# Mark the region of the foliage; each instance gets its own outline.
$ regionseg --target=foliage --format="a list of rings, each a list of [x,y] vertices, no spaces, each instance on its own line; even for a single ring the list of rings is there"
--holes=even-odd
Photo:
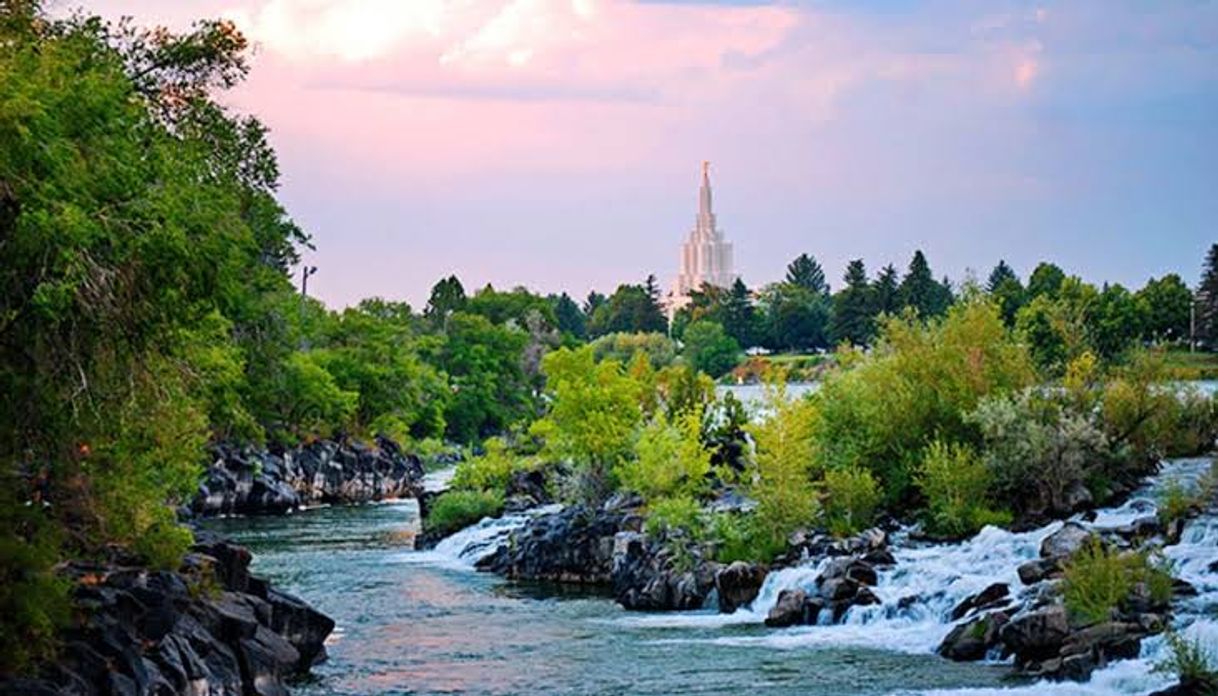
[[[922,250],[917,250],[912,258],[907,271],[901,282],[899,293],[902,305],[913,309],[918,315],[924,318],[934,317],[944,314],[952,302],[951,289],[945,284],[935,280]]]
[[[476,523],[484,518],[497,515],[502,511],[504,492],[500,490],[449,490],[437,497],[430,506],[425,521],[426,531],[442,536],[450,534]]]
[[[576,482],[574,496],[596,501],[610,490],[609,476],[614,467],[632,455],[637,430],[642,421],[638,385],[616,360],[595,362],[591,346],[578,349],[561,348],[547,355],[543,362],[551,404],[545,416],[533,423],[531,433],[544,439],[543,455],[572,464],[581,480]]]
[[[827,296],[809,289],[799,284],[782,283],[769,286],[763,291],[762,299],[765,321],[765,346],[772,349],[807,351],[826,348],[831,343],[829,334],[832,306]]]
[[[591,344],[597,361],[614,360],[622,364],[629,364],[640,353],[646,356],[651,366],[657,369],[666,367],[675,361],[678,350],[674,341],[661,333],[613,333],[596,338]]]
[[[649,506],[645,530],[650,536],[679,536],[689,540],[697,540],[702,537],[704,528],[702,509],[695,499],[687,495],[659,498]]]
[[[815,408],[809,400],[788,398],[781,381],[767,385],[764,418],[748,429],[755,442],[755,454],[745,473],[749,495],[758,503],[754,518],[753,538],[763,548],[773,548],[783,544],[790,533],[815,521],[819,509],[816,491],[812,484],[816,460],[815,425],[818,419]]]
[[[453,313],[464,309],[467,299],[464,288],[459,279],[454,275],[439,280],[432,288],[429,300],[424,309],[424,317],[430,321],[434,327],[443,327]]]
[[[788,265],[784,282],[788,285],[800,288],[816,295],[827,296],[830,291],[823,269],[814,257],[805,253],[799,256]]]
[[[655,284],[654,277],[649,277],[644,285],[635,285],[623,284],[602,304],[589,314],[588,331],[590,336],[601,336],[611,333],[623,332],[628,333],[665,333],[668,327],[667,321],[660,305],[659,291]]]
[[[443,340],[429,360],[448,375],[451,394],[444,413],[447,435],[455,441],[468,443],[509,430],[514,425],[522,422],[536,411],[537,406],[531,385],[524,371],[523,356],[530,339],[529,333],[519,327],[494,324],[483,316],[457,311],[448,318]]]
[[[468,458],[458,463],[451,481],[451,488],[457,490],[488,491],[506,491],[512,474],[519,466],[519,459],[510,449],[504,439],[494,436],[484,442],[484,453],[478,456]]]
[[[281,406],[279,423],[283,423],[281,439],[298,440],[307,435],[316,434],[327,437],[352,422],[360,398],[357,392],[343,390],[322,363],[323,355],[316,352],[295,352],[285,361],[282,382],[276,400]]]
[[[553,309],[557,329],[563,333],[581,341],[587,338],[587,318],[580,306],[564,291],[559,295],[550,295],[549,300]]]
[[[824,519],[831,534],[844,537],[866,529],[871,525],[882,500],[882,493],[876,480],[869,470],[854,467],[839,469],[832,469],[825,472],[823,483],[823,494],[822,503]]]
[[[661,411],[643,428],[635,445],[635,456],[619,463],[615,469],[617,480],[625,488],[642,494],[647,501],[670,497],[694,498],[705,491],[710,470],[710,452],[701,440],[702,413],[700,408],[680,413],[671,419]]]
[[[718,378],[732,369],[738,361],[740,354],[740,347],[734,338],[728,335],[720,324],[705,320],[700,320],[689,325],[684,334],[684,356],[694,368],[703,372],[714,378]]]
[[[1212,650],[1204,644],[1200,638],[1189,638],[1169,628],[1164,636],[1169,650],[1167,657],[1155,664],[1154,671],[1174,674],[1182,686],[1193,689],[1190,693],[1196,693],[1200,696],[1212,696],[1218,692],[1218,670]]]
[[[1193,295],[1190,289],[1177,274],[1172,273],[1157,279],[1151,278],[1143,288],[1137,291],[1136,299],[1140,306],[1139,311],[1143,318],[1142,338],[1154,341],[1178,341],[1187,340],[1190,335],[1190,315],[1193,303]]]
[[[845,287],[833,297],[834,305],[831,333],[836,341],[859,346],[867,345],[873,337],[875,313],[873,291],[868,281],[864,264],[860,258],[849,262],[844,278]]]
[[[916,481],[927,502],[926,529],[933,534],[954,538],[961,538],[974,534],[984,526],[1009,524],[1010,514],[992,507],[990,472],[972,449],[964,445],[947,444],[935,439],[928,447],[916,475]]]
[[[978,431],[963,418],[986,396],[1023,388],[1036,378],[1026,352],[1005,329],[994,305],[976,295],[952,307],[944,319],[923,323],[910,314],[884,322],[876,348],[868,355],[839,354],[839,362],[853,366],[829,374],[813,398],[819,411],[815,436],[820,445],[817,454],[820,465],[827,470],[857,466],[871,471],[883,486],[888,503],[897,503],[907,495],[912,473],[922,459],[923,449],[936,437],[948,443],[976,441]]]
[[[1137,586],[1145,587],[1150,599],[1156,602],[1165,602],[1170,599],[1172,583],[1170,574],[1163,566],[1155,564],[1147,554],[1142,552],[1120,552],[1110,548],[1093,538],[1069,560],[1064,565],[1062,592],[1065,605],[1071,615],[1084,622],[1093,623],[1110,619],[1114,611],[1123,607],[1130,600]]]
[[[1218,345],[1218,243],[1213,243],[1209,249],[1205,258],[1201,280],[1196,294],[1197,298],[1197,305],[1196,312],[1197,316],[1198,334],[1210,350],[1214,350]]]
[[[1165,527],[1175,521],[1185,518],[1203,502],[1197,491],[1192,490],[1177,479],[1171,479],[1164,483],[1158,494],[1156,502],[1156,512],[1161,522]]]

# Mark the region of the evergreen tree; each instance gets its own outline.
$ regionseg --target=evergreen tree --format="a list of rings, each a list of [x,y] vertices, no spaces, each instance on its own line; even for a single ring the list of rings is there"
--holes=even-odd
[[[740,346],[747,348],[757,344],[757,315],[748,289],[741,279],[737,278],[724,299],[722,313],[722,323],[725,330]]]
[[[451,314],[464,308],[467,298],[462,284],[454,274],[442,279],[432,287],[429,300],[424,310],[424,316],[430,320],[434,326],[441,326]]]
[[[1198,336],[1211,349],[1218,345],[1218,243],[1214,243],[1210,248],[1207,255],[1200,285],[1197,294],[1197,328]]]
[[[585,339],[587,335],[586,328],[586,317],[578,305],[567,293],[563,292],[559,295],[550,298],[559,331],[570,335],[578,339]]]
[[[777,283],[767,289],[765,298],[766,310],[766,347],[777,350],[791,350],[808,351],[828,347],[830,343],[829,333],[832,309],[829,297],[793,283]]]
[[[936,316],[946,310],[945,288],[935,280],[928,263],[922,251],[918,249],[911,260],[907,272],[900,285],[899,294],[902,306],[914,308],[921,317],[929,317]],[[950,288],[946,292],[950,295]]]
[[[872,312],[873,316],[881,314],[894,314],[900,310],[901,306],[898,272],[891,263],[882,268],[873,285],[873,292],[872,296],[873,302]]]
[[[805,253],[799,256],[788,265],[785,283],[801,287],[814,293],[827,296],[830,290],[825,278],[823,269],[813,256]]]
[[[1009,327],[1015,326],[1016,316],[1027,300],[1027,294],[1018,277],[1004,277],[990,292],[993,299],[998,305],[1005,324]]]
[[[621,285],[605,303],[595,309],[589,318],[588,329],[589,336],[598,336],[618,332],[637,333],[657,332],[662,333],[667,331],[667,321],[655,295],[651,291],[654,287],[654,277],[650,282],[640,285]]]
[[[986,288],[989,293],[994,294],[1003,283],[1008,280],[1014,280],[1018,282],[1018,277],[1011,267],[1005,261],[1001,259],[992,271],[989,276]]]
[[[864,263],[860,258],[849,262],[844,278],[845,287],[834,296],[834,312],[831,332],[835,340],[839,342],[846,341],[854,345],[865,345],[870,341],[873,331],[873,290],[869,284]]]
[[[599,307],[603,306],[607,301],[606,296],[594,290],[589,292],[582,308],[585,316],[590,319]]]

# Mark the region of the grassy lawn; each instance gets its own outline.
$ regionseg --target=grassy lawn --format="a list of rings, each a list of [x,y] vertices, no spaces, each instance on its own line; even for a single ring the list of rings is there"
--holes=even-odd
[[[1214,353],[1198,351],[1190,353],[1187,349],[1174,349],[1166,352],[1165,357],[1169,368],[1179,373],[1179,379],[1218,379],[1218,353]]]

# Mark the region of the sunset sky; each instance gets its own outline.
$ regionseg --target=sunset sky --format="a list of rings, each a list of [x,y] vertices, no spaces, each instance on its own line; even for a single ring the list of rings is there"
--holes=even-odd
[[[258,46],[249,81],[225,100],[269,124],[283,171],[282,201],[317,243],[307,260],[320,267],[309,288],[336,307],[376,294],[421,306],[437,277],[456,272],[469,290],[487,283],[584,295],[655,274],[667,285],[676,270],[679,244],[694,219],[700,161],[711,160],[718,219],[736,248],[737,269],[752,286],[777,280],[789,259],[804,251],[816,254],[836,282],[849,258],[863,257],[872,271],[890,261],[902,268],[915,248],[923,248],[936,272],[961,279],[969,268],[982,275],[1002,256],[1023,275],[1045,257],[1095,282],[1107,280],[1139,286],[1150,276],[1176,271],[1195,284],[1205,249],[1218,238],[1218,3],[1096,0],[1058,3],[881,0],[874,2],[636,2],[597,0],[100,0],[83,4],[88,11],[183,28],[196,17],[225,16],[235,19]],[[54,2],[64,12],[81,3]]]

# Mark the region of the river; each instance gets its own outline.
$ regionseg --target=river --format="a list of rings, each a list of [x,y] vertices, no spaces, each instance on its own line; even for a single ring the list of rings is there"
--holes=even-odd
[[[896,569],[882,573],[877,591],[884,605],[851,610],[846,625],[767,630],[760,622],[780,589],[811,582],[816,568],[795,568],[772,574],[754,608],[726,616],[711,612],[644,614],[623,612],[611,599],[583,592],[509,582],[471,570],[471,560],[487,540],[519,524],[519,520],[497,521],[466,531],[429,553],[410,550],[410,537],[417,524],[417,507],[411,502],[343,508],[320,508],[281,518],[214,520],[208,525],[251,547],[255,570],[309,601],[338,621],[327,662],[315,668],[316,678],[295,688],[303,696],[423,694],[725,694],[733,692],[822,695],[871,694],[1033,695],[1038,694],[1144,694],[1169,682],[1151,669],[1162,649],[1162,639],[1146,640],[1142,659],[1120,662],[1095,674],[1089,684],[1033,685],[1009,689],[1002,684],[1003,664],[957,664],[934,656],[933,648],[952,626],[941,618],[945,608],[989,582],[1013,578],[1019,561],[1035,556],[1039,541],[1057,525],[1019,535],[990,528],[964,544],[898,548]],[[1180,573],[1203,590],[1181,613],[1181,628],[1217,640],[1215,624],[1203,617],[1218,605],[1218,578],[1208,568],[1218,557],[1218,520],[1207,516],[1189,523],[1184,543],[1170,550]],[[1100,513],[1096,524],[1118,524],[1152,508],[1155,488],[1168,478],[1194,478],[1208,463],[1208,459],[1174,462],[1131,503]],[[910,594],[921,594],[929,599],[901,612],[894,602]]]

